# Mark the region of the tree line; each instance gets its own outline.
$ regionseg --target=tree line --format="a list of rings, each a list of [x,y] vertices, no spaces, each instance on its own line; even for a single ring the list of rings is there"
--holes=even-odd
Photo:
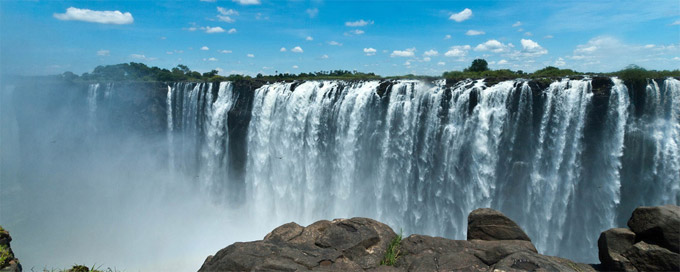
[[[270,81],[326,79],[347,80],[393,79],[408,78],[433,78],[411,75],[388,77],[382,77],[373,73],[367,73],[345,70],[333,70],[294,74],[286,73],[280,73],[276,70],[274,75],[267,75],[257,74],[255,78],[245,75],[237,75],[221,76],[217,70],[202,73],[192,70],[185,65],[180,64],[170,70],[154,66],[150,67],[142,63],[129,62],[120,64],[98,66],[91,72],[78,75],[71,72],[66,72],[61,75],[62,78],[71,81],[154,81],[167,82],[190,81],[220,81],[253,80]],[[636,65],[630,65],[619,71],[608,73],[586,73],[549,66],[538,70],[532,73],[526,73],[521,70],[514,71],[509,69],[490,70],[488,66],[488,62],[483,59],[474,59],[470,66],[460,71],[447,71],[442,74],[443,78],[455,80],[485,78],[504,79],[529,78],[555,78],[586,75],[599,76],[617,76],[626,81],[634,81],[641,82],[648,78],[680,77],[680,70],[676,69],[672,71],[666,70],[660,71],[648,70]]]

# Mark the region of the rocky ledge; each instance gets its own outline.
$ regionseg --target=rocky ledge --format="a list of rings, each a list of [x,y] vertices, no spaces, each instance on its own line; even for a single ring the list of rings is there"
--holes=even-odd
[[[14,254],[10,246],[12,239],[8,231],[7,231],[0,226],[0,272],[17,272],[22,271],[22,267],[17,258],[15,258]]]
[[[478,209],[471,212],[468,217],[467,241],[413,234],[403,240],[388,225],[366,218],[336,219],[332,221],[322,220],[305,227],[292,222],[278,227],[259,241],[235,243],[208,257],[199,271],[298,271],[303,270],[326,271],[599,271],[678,271],[680,267],[679,243],[680,207],[668,205],[657,207],[640,207],[636,209],[628,223],[629,229],[616,228],[603,232],[598,242],[601,264],[594,265],[578,263],[567,259],[539,254],[526,233],[513,221],[498,211],[490,209]]]

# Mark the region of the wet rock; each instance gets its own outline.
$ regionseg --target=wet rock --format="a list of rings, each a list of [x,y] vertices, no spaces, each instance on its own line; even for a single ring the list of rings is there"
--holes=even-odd
[[[531,241],[524,231],[513,221],[500,212],[489,208],[483,208],[481,209],[477,209],[471,212],[468,217],[467,240],[471,240],[475,239],[491,241],[496,240],[520,240]]]
[[[631,271],[635,269],[627,258],[623,257],[622,254],[631,247],[632,247],[635,241],[635,233],[625,228],[614,228],[606,231],[602,232],[598,240],[599,258],[603,266],[606,270],[617,271]]]
[[[655,244],[668,249],[673,252],[680,253],[680,207],[673,205],[666,205],[664,206],[642,207],[636,208],[628,222],[628,226],[635,234],[636,241],[644,241],[651,244]]]

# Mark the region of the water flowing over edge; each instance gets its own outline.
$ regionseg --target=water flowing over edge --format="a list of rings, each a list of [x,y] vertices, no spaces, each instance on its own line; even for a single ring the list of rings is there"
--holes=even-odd
[[[231,82],[213,83],[177,83],[167,88],[167,115],[170,169],[194,177],[196,183],[231,205],[245,206],[251,215],[272,226],[289,221],[308,223],[318,219],[358,216],[375,218],[407,232],[465,239],[466,215],[474,208],[489,207],[504,211],[527,231],[541,253],[596,263],[596,241],[600,231],[622,224],[634,205],[678,204],[680,186],[680,81],[669,78],[662,82],[650,81],[645,90],[644,106],[636,107],[628,89],[620,79],[612,78],[612,87],[603,93],[594,93],[591,79],[580,80],[560,80],[542,89],[523,80],[506,81],[490,86],[481,81],[463,81],[448,87],[443,80],[432,83],[413,80],[397,80],[385,88],[381,82],[316,81],[268,84],[254,90],[247,128],[244,132],[245,152],[239,156],[232,149],[236,146],[230,136],[234,131],[228,115],[245,110],[236,106],[241,98]],[[594,101],[605,96],[604,111]],[[242,170],[232,166],[238,162],[244,163]]]

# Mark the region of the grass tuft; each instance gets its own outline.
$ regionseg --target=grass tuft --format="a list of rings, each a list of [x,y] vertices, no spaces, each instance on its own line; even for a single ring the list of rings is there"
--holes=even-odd
[[[395,265],[397,261],[400,256],[400,243],[402,239],[402,232],[401,229],[399,235],[395,236],[390,243],[388,247],[384,257],[380,264],[382,265],[393,266]]]

